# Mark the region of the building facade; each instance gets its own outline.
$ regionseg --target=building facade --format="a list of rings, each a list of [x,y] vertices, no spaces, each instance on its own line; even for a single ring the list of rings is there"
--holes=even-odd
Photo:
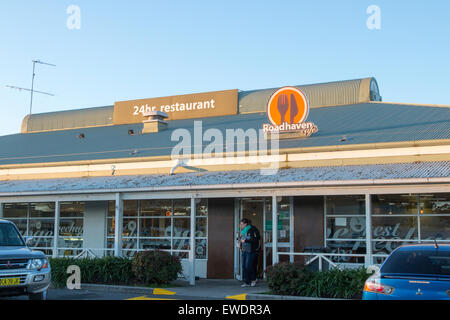
[[[181,257],[185,275],[194,283],[194,275],[204,278],[240,278],[240,254],[236,244],[239,220],[246,216],[262,233],[262,249],[258,269],[261,277],[266,267],[280,261],[297,261],[320,265],[354,266],[380,264],[398,245],[431,241],[450,242],[450,106],[402,104],[382,102],[377,81],[373,78],[250,91],[229,90],[197,94],[116,102],[113,106],[31,115],[24,118],[20,134],[1,137],[2,153],[0,160],[0,217],[14,221],[24,236],[33,236],[33,246],[51,256],[131,256],[139,250],[162,249]]]

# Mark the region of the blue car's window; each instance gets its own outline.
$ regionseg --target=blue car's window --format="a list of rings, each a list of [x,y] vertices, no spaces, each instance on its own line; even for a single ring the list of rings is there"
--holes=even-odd
[[[19,234],[13,225],[4,223],[0,223],[0,247],[3,246],[7,247],[10,246],[23,246],[24,244]]]
[[[383,266],[381,269],[381,273],[398,274],[410,274],[433,275],[441,275],[450,276],[450,252],[446,251],[432,249],[434,250],[397,251],[393,253]]]

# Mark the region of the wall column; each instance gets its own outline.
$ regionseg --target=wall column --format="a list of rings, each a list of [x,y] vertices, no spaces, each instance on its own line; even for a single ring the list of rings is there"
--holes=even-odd
[[[123,217],[123,201],[122,196],[120,193],[116,193],[115,206],[115,227],[114,256],[119,257],[121,256],[122,252],[122,239]]]
[[[58,239],[59,235],[60,207],[60,201],[56,201],[55,204],[55,210],[54,229],[53,252],[52,256],[53,258],[57,258],[58,256]]]
[[[108,202],[104,201],[85,201],[85,208],[83,240],[83,246],[85,250],[89,250],[98,257],[102,257],[105,255],[104,244],[106,237],[106,227],[105,222],[107,218]]]
[[[277,264],[279,260],[278,257],[278,207],[277,196],[272,196],[272,252],[273,256],[272,257],[272,265],[273,265]]]
[[[372,233],[371,212],[371,195],[366,193],[365,198],[365,203],[366,213],[365,211],[366,219],[366,251],[365,266],[367,267],[373,264],[372,249]]]
[[[189,262],[190,268],[189,281],[190,285],[194,286],[195,284],[195,243],[196,221],[196,200],[193,196],[193,198],[191,198],[191,206],[190,227],[190,243]]]

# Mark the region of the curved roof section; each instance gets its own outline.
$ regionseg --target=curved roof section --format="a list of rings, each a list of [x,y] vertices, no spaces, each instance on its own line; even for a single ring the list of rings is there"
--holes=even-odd
[[[107,106],[103,107],[98,107],[63,111],[47,113],[28,115],[22,120],[21,133],[26,133],[48,131],[91,127],[111,125],[113,122],[113,114],[114,106]]]
[[[348,105],[355,104],[364,103],[372,101],[381,101],[381,98],[376,80],[372,78],[368,78],[315,84],[296,86],[306,94],[312,108],[328,106]],[[114,106],[106,106],[57,112],[29,115],[24,118],[21,129],[21,133],[27,133],[81,128],[113,125],[113,118]],[[238,103],[238,113],[257,113],[266,111],[267,103],[272,95],[278,88],[273,88],[269,89],[257,90],[239,92]]]
[[[368,102],[373,101],[381,101],[381,97],[379,92],[378,85],[375,78],[366,78],[360,79],[333,82],[295,86],[303,91],[308,98],[311,108],[329,106],[348,105]],[[270,89],[239,92],[239,113],[266,112],[267,102],[271,96],[278,88],[272,88]]]

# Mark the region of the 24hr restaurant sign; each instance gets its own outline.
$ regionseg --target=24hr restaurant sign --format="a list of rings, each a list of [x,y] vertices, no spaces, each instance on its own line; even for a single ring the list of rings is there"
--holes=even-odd
[[[267,110],[268,119],[272,123],[263,125],[263,131],[266,133],[274,133],[295,132],[308,137],[312,134],[318,132],[317,126],[312,122],[306,122],[309,112],[309,102],[306,95],[299,89],[294,87],[283,87],[275,92],[271,97],[268,103]]]
[[[114,108],[113,121],[115,125],[124,124],[141,123],[144,119],[143,114],[150,111],[161,111],[168,114],[168,120],[200,118],[217,116],[232,115],[237,114],[238,94],[238,89],[230,90],[193,94],[135,100],[115,102]]]

